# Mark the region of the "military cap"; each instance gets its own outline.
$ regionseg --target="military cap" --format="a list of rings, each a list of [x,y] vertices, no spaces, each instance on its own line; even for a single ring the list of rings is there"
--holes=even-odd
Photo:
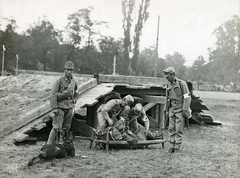
[[[74,69],[74,65],[71,61],[67,61],[65,64],[65,69],[72,69],[73,70]]]
[[[175,69],[172,67],[168,67],[167,69],[163,70],[164,74],[164,77],[168,77],[169,75],[175,73]]]
[[[143,108],[141,104],[139,103],[138,103],[134,106],[134,110],[133,108],[135,114],[140,114],[140,112],[141,112]]]
[[[134,102],[134,98],[130,95],[126,95],[123,99],[123,101],[124,101],[129,105],[130,105]]]

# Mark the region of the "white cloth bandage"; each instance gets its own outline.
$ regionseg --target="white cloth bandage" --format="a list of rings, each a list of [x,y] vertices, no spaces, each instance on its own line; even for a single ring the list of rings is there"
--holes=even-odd
[[[191,96],[189,95],[191,94],[187,93],[183,95],[184,99],[189,98]]]

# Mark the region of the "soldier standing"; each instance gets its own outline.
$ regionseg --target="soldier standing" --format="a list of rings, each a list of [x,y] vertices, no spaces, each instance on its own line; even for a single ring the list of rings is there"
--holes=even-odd
[[[175,151],[179,151],[182,141],[183,132],[183,128],[185,123],[185,119],[187,119],[191,117],[191,110],[190,108],[191,98],[186,82],[177,78],[175,74],[175,69],[172,67],[166,68],[168,69],[163,70],[164,74],[164,76],[168,81],[166,92],[166,98],[165,109],[166,117],[169,117],[169,129],[168,127],[169,135],[170,147],[169,151],[170,153],[174,153]]]
[[[50,96],[50,104],[54,114],[52,123],[53,127],[49,135],[49,137],[47,143],[48,144],[54,143],[58,135],[59,135],[59,143],[63,143],[64,139],[67,139],[71,125],[73,113],[74,111],[74,107],[79,97],[79,93],[77,91],[77,84],[75,80],[72,75],[74,68],[74,64],[70,61],[68,61],[67,63],[66,61],[64,75],[59,78],[53,85]]]

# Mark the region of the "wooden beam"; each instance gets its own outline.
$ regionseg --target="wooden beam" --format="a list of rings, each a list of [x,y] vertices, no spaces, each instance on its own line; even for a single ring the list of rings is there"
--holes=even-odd
[[[160,109],[159,111],[160,107],[159,104],[156,104],[155,107],[155,118],[157,121],[157,125],[159,129],[160,127],[160,119],[159,114],[160,116],[159,112],[160,114]]]
[[[143,102],[156,103],[161,104],[165,104],[165,98],[167,97],[163,96],[156,96],[144,95],[140,95],[142,96],[137,96],[143,99]]]
[[[14,139],[15,142],[21,142],[27,139],[28,137],[29,139],[29,135],[25,134],[21,134],[17,135]]]
[[[107,75],[99,74],[98,77],[100,83],[123,83],[127,84],[142,85],[148,85],[162,87],[166,86],[167,82],[168,81],[164,78],[152,77],[134,76],[115,75]]]
[[[160,114],[159,112],[160,116],[159,115],[160,119],[160,122],[159,125],[160,123],[159,128],[160,128],[164,129],[165,125],[165,121],[164,112],[164,104],[160,104]]]
[[[73,130],[74,132],[74,130],[83,134],[87,137],[93,137],[95,132],[94,132],[93,128],[94,130],[94,128],[81,121],[77,119],[73,118],[72,122],[72,126]]]
[[[124,86],[119,86],[117,83],[115,87],[114,86],[114,91],[121,94],[125,94],[138,95],[155,95],[164,96],[165,94],[165,89],[160,87],[156,87],[144,88],[139,88],[137,89],[131,88]]]
[[[149,103],[143,106],[143,107],[146,112],[154,106],[157,104],[155,103]]]

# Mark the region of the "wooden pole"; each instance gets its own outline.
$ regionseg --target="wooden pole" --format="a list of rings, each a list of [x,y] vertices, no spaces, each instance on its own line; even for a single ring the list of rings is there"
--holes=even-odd
[[[5,46],[3,44],[2,48],[3,48],[2,61],[2,77],[4,74],[4,58]]]
[[[18,74],[18,61],[19,59],[18,54],[16,54],[16,77]]]
[[[159,34],[159,30],[160,16],[158,16],[158,20],[157,33],[156,49],[156,57],[155,61],[156,59],[154,66],[154,77],[157,77],[157,65],[156,65],[158,57],[158,46]]]
[[[114,55],[113,66],[113,75],[116,75],[116,55]]]

